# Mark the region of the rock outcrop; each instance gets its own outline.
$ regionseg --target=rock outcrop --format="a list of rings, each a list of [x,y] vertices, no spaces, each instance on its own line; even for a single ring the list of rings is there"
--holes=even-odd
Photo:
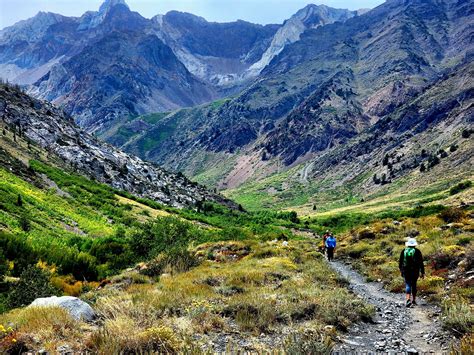
[[[85,302],[76,297],[68,296],[56,297],[58,296],[50,296],[52,297],[39,298],[35,299],[30,305],[29,307],[59,307],[64,309],[70,314],[72,318],[89,322],[93,320],[96,316],[95,312],[91,306]]]
[[[73,171],[77,172],[118,189],[130,192],[138,196],[149,198],[166,205],[178,207],[193,206],[199,201],[211,201],[236,208],[235,204],[219,195],[212,193],[202,186],[192,182],[181,174],[175,174],[168,172],[156,165],[127,154],[110,145],[103,143],[76,126],[71,117],[67,116],[64,112],[48,103],[34,99],[7,85],[0,85],[0,118],[17,134],[25,137],[61,159],[66,166]]]

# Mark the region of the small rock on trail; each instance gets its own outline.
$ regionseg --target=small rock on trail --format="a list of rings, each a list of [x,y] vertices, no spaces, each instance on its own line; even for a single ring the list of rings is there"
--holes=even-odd
[[[373,354],[377,353],[398,354],[402,353],[407,354],[448,354],[450,338],[440,327],[433,316],[435,309],[419,298],[419,305],[412,308],[406,308],[404,304],[404,296],[391,293],[383,289],[380,283],[366,282],[364,278],[349,266],[339,261],[334,261],[329,263],[332,268],[349,281],[349,288],[356,294],[361,297],[367,302],[375,306],[376,312],[372,323],[359,324],[352,327],[335,348],[333,354],[357,354],[362,353]]]

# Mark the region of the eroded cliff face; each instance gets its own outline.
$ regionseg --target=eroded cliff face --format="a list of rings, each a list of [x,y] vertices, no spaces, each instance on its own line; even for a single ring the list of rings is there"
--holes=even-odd
[[[181,174],[173,174],[155,165],[123,152],[110,145],[101,142],[75,125],[72,118],[59,109],[46,102],[34,99],[10,86],[0,85],[0,119],[4,122],[17,134],[37,144],[50,153],[60,158],[69,169],[116,188],[171,206],[178,207],[193,206],[200,201],[211,201],[231,207],[237,207],[234,203],[217,194],[212,193],[201,186],[190,181]]]
[[[341,9],[336,9],[321,5],[320,6],[311,4],[300,10],[288,20],[287,20],[274,36],[270,45],[264,53],[259,61],[253,64],[247,71],[246,76],[250,77],[257,76],[276,56],[282,52],[287,45],[297,42],[302,34],[307,30],[316,28],[339,21],[343,22],[352,17],[357,16],[358,12]]]

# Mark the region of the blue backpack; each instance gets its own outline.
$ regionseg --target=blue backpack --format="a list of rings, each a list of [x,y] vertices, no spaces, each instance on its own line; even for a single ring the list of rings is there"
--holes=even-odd
[[[332,236],[330,236],[326,241],[326,246],[329,248],[335,248],[336,246],[336,239]]]

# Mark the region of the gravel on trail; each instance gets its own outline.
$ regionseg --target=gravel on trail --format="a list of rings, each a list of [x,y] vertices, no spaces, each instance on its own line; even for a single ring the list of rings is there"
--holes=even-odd
[[[340,261],[331,261],[330,265],[335,271],[348,280],[350,289],[356,296],[375,306],[376,312],[372,323],[360,323],[351,327],[348,332],[341,337],[340,342],[332,352],[337,355],[342,354],[448,354],[452,336],[441,329],[440,318],[441,311],[438,306],[429,305],[421,298],[417,299],[418,305],[407,309],[404,303],[405,299],[404,295],[392,293],[384,289],[381,283],[369,282],[365,281],[364,277],[347,265]]]

